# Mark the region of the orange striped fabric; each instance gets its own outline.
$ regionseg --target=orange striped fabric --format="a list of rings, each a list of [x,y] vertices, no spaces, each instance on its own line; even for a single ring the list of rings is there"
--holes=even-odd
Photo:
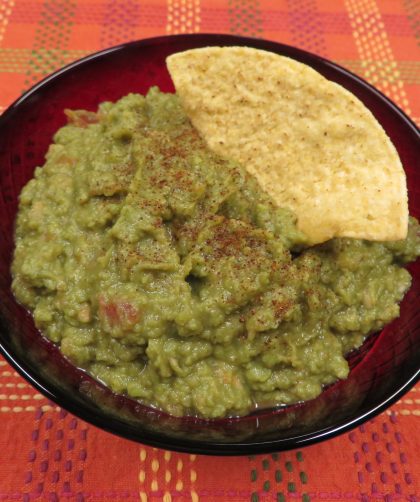
[[[420,445],[419,432],[420,412],[420,387],[415,388],[389,410],[354,430],[330,441],[303,449],[284,453],[235,458],[209,457],[176,453],[147,447],[118,438],[83,422],[48,401],[21,378],[0,357],[0,500],[85,501],[217,501],[356,500],[415,501],[419,499]],[[0,113],[26,89],[49,73],[69,62],[102,48],[123,42],[163,34],[206,32],[220,32],[267,38],[300,47],[335,61],[367,79],[403,108],[415,121],[420,122],[420,0],[0,0]]]

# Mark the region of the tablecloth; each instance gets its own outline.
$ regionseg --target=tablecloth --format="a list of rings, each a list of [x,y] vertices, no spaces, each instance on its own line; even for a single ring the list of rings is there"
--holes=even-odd
[[[273,454],[226,458],[174,453],[137,444],[102,431],[73,416],[47,400],[20,377],[4,360],[0,358],[0,500],[90,501],[173,500],[209,501],[328,500],[419,500],[420,444],[418,429],[420,418],[420,387],[416,387],[389,410],[361,426],[332,440],[299,450]],[[127,41],[164,34],[203,32],[233,33],[265,38],[297,46],[338,62],[371,82],[391,98],[416,121],[420,123],[420,0],[74,0],[0,0],[0,113],[26,89],[55,69],[96,50]]]

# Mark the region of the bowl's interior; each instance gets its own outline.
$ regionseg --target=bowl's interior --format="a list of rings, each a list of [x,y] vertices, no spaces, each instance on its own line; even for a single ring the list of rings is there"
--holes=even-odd
[[[420,216],[420,171],[418,158],[419,136],[414,125],[381,95],[352,75],[330,63],[299,50],[265,41],[218,35],[192,36],[166,37],[130,44],[106,51],[67,68],[33,89],[11,107],[0,119],[0,236],[0,345],[6,355],[19,371],[49,397],[81,417],[101,427],[139,441],[181,450],[221,453],[236,453],[285,449],[333,435],[359,420],[367,418],[391,402],[415,380],[419,360],[420,322],[419,302],[420,292],[420,263],[410,265],[414,284],[401,305],[401,316],[379,334],[369,338],[360,351],[349,358],[352,369],[349,378],[329,387],[316,400],[275,410],[263,410],[247,417],[212,421],[189,418],[174,418],[120,396],[116,396],[65,360],[55,346],[42,338],[35,328],[31,316],[16,303],[10,291],[10,266],[13,247],[13,227],[19,191],[32,175],[35,167],[43,164],[45,153],[55,131],[65,123],[64,108],[95,110],[103,100],[115,100],[130,92],[145,93],[151,85],[157,85],[164,91],[174,91],[165,66],[165,59],[169,54],[190,48],[209,45],[248,45],[273,51],[302,61],[353,92],[369,107],[388,133],[398,150],[407,174],[411,215]]]

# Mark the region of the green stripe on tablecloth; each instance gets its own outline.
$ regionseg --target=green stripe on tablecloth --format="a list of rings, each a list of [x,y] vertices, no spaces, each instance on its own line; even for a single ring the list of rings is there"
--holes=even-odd
[[[74,0],[45,0],[43,4],[38,25],[35,34],[34,49],[28,62],[28,68],[26,73],[25,86],[29,86],[33,84],[41,78],[69,62],[64,58],[63,51],[68,49],[72,27],[72,21],[75,14],[76,4]]]
[[[262,18],[260,4],[260,0],[228,0],[228,15],[230,30],[231,33],[240,34],[247,36],[261,36],[262,32]]]

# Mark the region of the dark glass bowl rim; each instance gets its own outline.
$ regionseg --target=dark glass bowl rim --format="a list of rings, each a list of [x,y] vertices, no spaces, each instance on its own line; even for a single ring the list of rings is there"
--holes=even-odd
[[[420,367],[414,371],[381,402],[369,408],[363,413],[355,418],[341,420],[339,423],[304,434],[268,441],[223,442],[191,441],[173,438],[155,432],[140,433],[132,426],[123,421],[107,419],[106,410],[98,414],[86,409],[82,409],[74,399],[40,374],[34,374],[25,361],[20,361],[18,356],[11,346],[4,344],[0,339],[0,352],[17,372],[46,397],[64,409],[91,424],[121,437],[152,446],[182,452],[215,455],[243,455],[255,453],[264,453],[288,450],[309,445],[335,437],[363,423],[379,414],[396,402],[420,380]],[[144,47],[165,44],[174,39],[181,41],[192,39],[199,41],[209,41],[213,45],[234,45],[234,44],[254,46],[259,43],[264,43],[264,49],[284,54],[289,57],[304,56],[334,70],[376,96],[383,104],[397,114],[401,122],[417,136],[420,145],[420,131],[416,124],[394,103],[380,91],[352,72],[322,57],[296,47],[260,38],[247,37],[225,34],[201,33],[160,36],[129,42],[99,51],[66,65],[37,83],[10,105],[0,117],[0,131],[9,114],[15,113],[21,104],[36,94],[39,89],[47,85],[52,81],[80,66],[112,53],[125,50],[132,47]]]

